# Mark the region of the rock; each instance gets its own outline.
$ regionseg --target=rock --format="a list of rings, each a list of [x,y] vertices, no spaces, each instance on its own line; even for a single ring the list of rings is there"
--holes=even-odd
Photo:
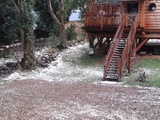
[[[4,53],[4,49],[2,48],[0,48],[0,58],[2,58]]]
[[[6,63],[6,66],[11,70],[15,70],[19,67],[18,66],[17,62],[10,62]]]
[[[58,43],[56,47],[61,51],[64,49],[66,49],[66,45],[65,47],[64,45],[60,43],[59,45]]]

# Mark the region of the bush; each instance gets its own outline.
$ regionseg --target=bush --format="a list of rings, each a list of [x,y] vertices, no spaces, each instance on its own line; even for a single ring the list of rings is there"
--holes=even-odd
[[[71,40],[76,39],[77,35],[77,33],[75,31],[75,25],[72,25],[71,23],[70,28],[69,26],[66,30],[66,34],[67,40]]]

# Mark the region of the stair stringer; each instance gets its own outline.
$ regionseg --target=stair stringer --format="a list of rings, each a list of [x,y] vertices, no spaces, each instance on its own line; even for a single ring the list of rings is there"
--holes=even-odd
[[[106,56],[104,67],[104,71],[103,78],[105,81],[107,73],[109,68],[109,66],[114,55],[114,51],[116,51],[116,48],[121,36],[122,36],[122,34],[124,31],[124,22],[121,22],[121,23],[118,28],[114,38],[113,39],[112,44],[111,42],[110,48],[107,55]]]
[[[124,69],[127,69],[128,74],[130,74],[131,62],[131,56],[132,56],[131,54],[133,47],[132,47],[134,42],[137,29],[138,21],[138,16],[136,16],[132,25],[129,32],[128,36],[126,40],[126,44],[123,51],[121,58],[121,60],[119,66],[119,76],[118,80],[121,80],[121,78],[123,74]]]

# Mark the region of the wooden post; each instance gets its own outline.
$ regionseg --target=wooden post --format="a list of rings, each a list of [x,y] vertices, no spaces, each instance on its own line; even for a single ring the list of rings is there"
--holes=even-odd
[[[89,43],[90,48],[94,48],[94,36],[92,36],[89,34],[88,33]]]
[[[129,75],[130,73],[131,69],[130,71],[131,65],[131,50],[130,50],[128,58],[128,71]]]
[[[102,43],[103,41],[103,36],[100,36],[98,39],[98,43],[100,48],[102,49],[103,45]]]
[[[133,52],[132,56],[135,57],[136,57],[136,49],[137,39],[134,39],[133,44]]]

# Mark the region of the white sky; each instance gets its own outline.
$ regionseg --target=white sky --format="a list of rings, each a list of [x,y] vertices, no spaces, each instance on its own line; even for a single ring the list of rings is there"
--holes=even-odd
[[[80,18],[78,18],[79,16],[80,11],[79,10],[75,10],[77,11],[73,12],[69,18],[69,21],[73,21],[80,20]]]

